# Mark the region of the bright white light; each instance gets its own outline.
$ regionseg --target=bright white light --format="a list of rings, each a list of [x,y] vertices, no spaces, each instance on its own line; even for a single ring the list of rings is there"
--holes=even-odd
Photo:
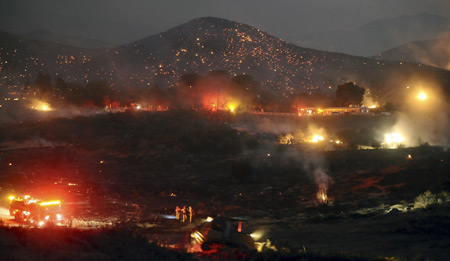
[[[322,136],[315,134],[312,139],[311,142],[317,143],[317,142],[325,140],[324,139]]]
[[[425,92],[421,92],[417,97],[419,100],[423,101],[427,99],[428,97],[426,93]]]
[[[389,133],[384,135],[386,136],[385,137],[384,142],[387,146],[389,148],[395,148],[399,146],[403,141],[404,143],[404,137],[399,133]]]
[[[398,133],[392,133],[390,134],[386,134],[385,137],[385,141],[388,143],[398,143],[403,141],[403,137]]]

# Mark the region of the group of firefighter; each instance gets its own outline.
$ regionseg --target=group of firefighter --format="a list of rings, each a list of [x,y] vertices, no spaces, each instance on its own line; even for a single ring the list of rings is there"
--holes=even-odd
[[[183,206],[183,208],[179,208],[179,206],[176,206],[175,212],[177,221],[178,220],[180,220],[183,222],[187,222],[188,220],[188,214],[189,216],[189,222],[192,222],[194,218],[194,211],[192,207],[190,205],[187,209],[186,206]]]

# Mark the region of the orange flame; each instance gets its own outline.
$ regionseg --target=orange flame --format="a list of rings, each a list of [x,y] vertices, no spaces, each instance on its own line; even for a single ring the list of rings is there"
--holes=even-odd
[[[328,197],[327,193],[327,189],[322,187],[320,187],[316,195],[317,200],[319,204],[331,204],[332,202],[332,198]]]

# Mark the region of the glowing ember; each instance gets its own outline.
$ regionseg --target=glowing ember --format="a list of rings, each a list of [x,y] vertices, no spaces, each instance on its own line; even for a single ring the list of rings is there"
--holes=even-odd
[[[319,135],[315,134],[311,140],[311,142],[317,143],[317,142],[325,140],[324,139],[324,137]]]
[[[423,101],[427,99],[428,97],[426,93],[425,92],[421,92],[417,97],[419,100]]]

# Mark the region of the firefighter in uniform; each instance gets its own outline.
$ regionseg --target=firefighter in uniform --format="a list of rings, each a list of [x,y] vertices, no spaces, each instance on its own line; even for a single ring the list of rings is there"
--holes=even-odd
[[[181,210],[178,205],[177,207],[176,205],[175,213],[176,211],[175,215],[176,213],[176,219],[179,220],[180,218],[180,214]]]
[[[187,220],[187,211],[186,206],[183,206],[182,210],[181,208],[182,216],[182,222],[186,222]]]
[[[190,223],[192,223],[194,215],[194,211],[192,207],[190,205],[188,209],[189,213],[189,219]]]

